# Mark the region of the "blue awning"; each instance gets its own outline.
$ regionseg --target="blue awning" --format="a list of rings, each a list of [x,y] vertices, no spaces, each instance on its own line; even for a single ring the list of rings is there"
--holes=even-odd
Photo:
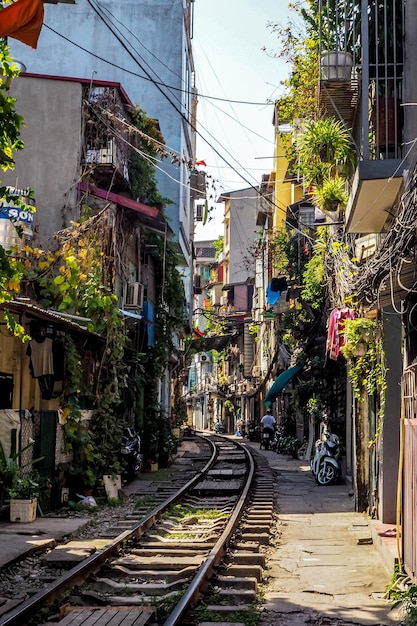
[[[290,380],[293,378],[301,371],[302,367],[301,365],[297,365],[290,368],[281,373],[276,379],[267,394],[264,402],[265,406],[271,406],[277,397],[283,390]]]

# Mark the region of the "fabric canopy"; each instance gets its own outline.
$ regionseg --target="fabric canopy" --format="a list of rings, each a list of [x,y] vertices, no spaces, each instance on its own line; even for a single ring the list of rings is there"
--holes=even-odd
[[[207,351],[213,350],[220,351],[228,345],[232,340],[236,340],[236,335],[232,335],[227,335],[207,337],[202,337],[192,340],[191,343],[192,348],[198,352]]]
[[[276,379],[267,394],[264,403],[267,407],[271,406],[277,397],[283,390],[290,380],[294,377],[301,371],[302,367],[301,365],[297,365],[290,368],[281,373]]]
[[[8,36],[18,40],[36,49],[39,36],[43,25],[44,13],[44,5],[43,0],[18,0],[18,1],[5,7],[1,10],[0,25],[0,39]]]

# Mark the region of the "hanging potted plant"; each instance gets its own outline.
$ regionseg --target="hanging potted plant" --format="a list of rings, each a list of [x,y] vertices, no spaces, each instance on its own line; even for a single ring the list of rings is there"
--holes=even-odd
[[[326,178],[321,186],[317,186],[314,191],[314,201],[321,210],[333,212],[339,210],[344,211],[347,205],[348,199],[348,194],[346,190],[346,183],[345,179],[337,175],[333,177]]]
[[[377,392],[379,393],[380,408],[378,412],[378,419],[382,419],[385,405],[386,375],[381,323],[377,320],[365,318],[356,318],[352,320],[346,320],[345,329],[345,343],[340,350],[347,360],[349,365],[349,376],[352,382],[354,395],[357,400],[362,401],[364,390],[370,396]]]

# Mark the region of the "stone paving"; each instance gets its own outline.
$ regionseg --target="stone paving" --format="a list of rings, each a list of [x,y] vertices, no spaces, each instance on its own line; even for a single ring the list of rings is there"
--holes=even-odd
[[[340,626],[350,626],[354,624],[366,626],[392,626],[401,622],[401,618],[383,596],[392,574],[386,567],[382,558],[372,541],[370,520],[364,515],[354,512],[354,500],[346,485],[317,486],[306,462],[269,451],[262,451],[275,471],[278,513],[275,528],[276,534],[274,544],[268,554],[267,565],[268,580],[263,590],[264,597],[262,626],[297,626],[305,624]],[[259,448],[259,443],[246,442],[248,446]]]

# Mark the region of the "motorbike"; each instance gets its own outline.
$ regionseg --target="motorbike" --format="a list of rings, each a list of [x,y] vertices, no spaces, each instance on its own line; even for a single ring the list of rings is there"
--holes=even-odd
[[[281,431],[280,429],[276,429],[274,433],[274,435],[270,444],[270,449],[275,452],[279,452],[280,443],[282,436]]]
[[[220,421],[214,423],[214,431],[219,434],[224,434],[226,433],[226,429],[224,423]]]
[[[340,450],[340,441],[338,436],[329,432],[325,432],[322,439],[317,440],[315,446],[315,454],[310,464],[311,470],[316,480],[319,485],[330,485],[340,476],[340,466],[339,462]]]
[[[264,448],[265,450],[269,450],[270,447],[273,441],[274,433],[273,429],[271,428],[264,428],[261,435],[260,445],[260,449]]]
[[[250,442],[251,441],[260,441],[260,428],[259,426],[255,426],[255,424],[253,421],[249,423],[248,427],[247,436]]]
[[[247,436],[250,442],[251,441],[255,441],[255,436],[256,432],[255,430],[255,426],[254,422],[250,422],[248,426],[248,429]]]
[[[122,465],[124,466],[123,474],[123,478],[128,481],[133,480],[142,467],[143,461],[143,456],[141,448],[141,440],[139,434],[129,427],[124,427],[124,435],[123,444],[121,448]]]

